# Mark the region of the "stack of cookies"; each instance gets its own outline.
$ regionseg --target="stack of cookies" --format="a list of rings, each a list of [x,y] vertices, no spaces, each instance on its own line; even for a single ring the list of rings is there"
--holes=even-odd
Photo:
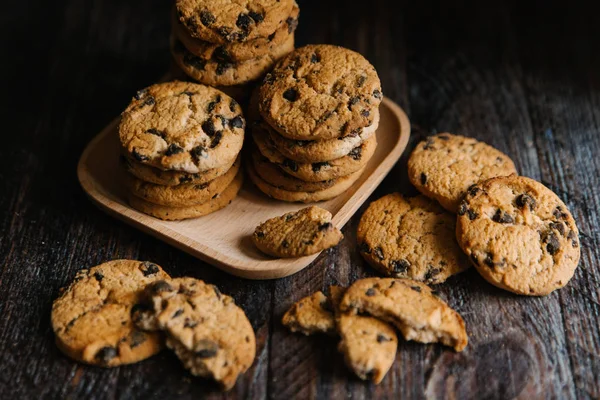
[[[376,131],[379,120],[378,108],[382,98],[381,85],[374,67],[360,54],[347,49],[331,45],[309,45],[296,50],[278,62],[272,71],[267,74],[253,96],[251,102],[249,116],[252,121],[253,144],[248,159],[248,170],[250,178],[259,189],[271,197],[285,201],[312,202],[331,199],[347,190],[360,177],[377,146]]]
[[[175,62],[184,74],[201,83],[218,87],[226,93],[242,102],[249,94],[248,84],[261,78],[273,65],[279,59],[294,49],[294,32],[298,23],[299,9],[294,0],[269,0],[225,2],[217,2],[206,0],[176,0],[172,15],[172,27],[171,50]]]
[[[140,211],[164,220],[177,220],[202,216],[218,210],[228,205],[236,196],[242,184],[243,176],[240,170],[240,153],[243,144],[245,123],[240,105],[236,101],[215,88],[194,83],[174,81],[151,86],[138,92],[122,115],[119,130],[123,164],[128,172],[127,177],[128,198],[131,206]]]

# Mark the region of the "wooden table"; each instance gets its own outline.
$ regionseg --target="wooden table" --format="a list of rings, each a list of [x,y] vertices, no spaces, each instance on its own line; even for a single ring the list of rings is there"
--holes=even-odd
[[[332,338],[294,336],[280,326],[281,314],[297,299],[335,283],[348,284],[361,277],[373,275],[356,251],[355,232],[363,207],[344,229],[343,244],[322,254],[311,267],[286,279],[258,282],[234,278],[103,214],[88,201],[75,179],[76,162],[87,141],[124,108],[135,91],[157,80],[168,67],[169,2],[163,0],[125,1],[60,0],[13,1],[3,7],[0,26],[4,57],[0,69],[3,82],[2,139],[0,151],[0,398],[176,398],[221,397],[214,387],[187,374],[169,351],[136,365],[106,370],[84,366],[67,359],[56,348],[49,320],[52,301],[77,270],[119,257],[154,260],[174,276],[191,275],[216,284],[244,307],[257,333],[258,349],[255,364],[228,395],[232,398],[527,398],[600,398],[600,215],[600,38],[596,10],[559,2],[447,2],[399,5],[395,2],[299,1],[302,10],[296,43],[335,43],[360,51],[378,68],[385,94],[405,108],[414,124],[410,148],[433,131],[459,132],[485,140],[512,156],[522,174],[538,179],[555,191],[570,207],[581,230],[582,262],[569,286],[544,298],[518,297],[490,286],[472,270],[437,288],[466,321],[471,343],[460,355],[436,345],[401,343],[394,367],[380,386],[366,384],[349,375]],[[414,193],[407,180],[405,155],[371,198],[392,192]]]

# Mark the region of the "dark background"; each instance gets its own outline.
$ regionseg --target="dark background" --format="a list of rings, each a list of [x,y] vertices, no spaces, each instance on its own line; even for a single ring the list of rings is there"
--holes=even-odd
[[[86,198],[75,177],[76,163],[86,143],[123,110],[135,91],[158,80],[168,68],[169,2],[162,0],[91,0],[21,1],[4,1],[0,18],[2,58],[0,76],[2,90],[0,164],[0,398],[175,398],[220,397],[211,385],[186,373],[169,351],[136,365],[107,369],[84,366],[64,357],[55,346],[49,320],[51,305],[60,287],[68,283],[79,269],[117,258],[134,258],[158,262],[173,276],[191,275],[216,284],[246,310],[258,336],[257,361],[229,395],[233,398],[434,398],[600,398],[599,258],[600,150],[600,40],[597,7],[577,2],[506,1],[364,2],[300,0],[301,12],[296,44],[335,43],[363,53],[379,71],[385,95],[399,103],[411,117],[413,131],[408,150],[428,134],[445,130],[481,138],[511,156],[522,174],[538,179],[555,191],[570,207],[581,231],[582,262],[569,286],[544,298],[519,297],[490,286],[472,270],[441,285],[438,290],[465,318],[471,343],[460,355],[439,346],[401,342],[395,365],[379,387],[361,382],[346,371],[333,339],[292,335],[280,326],[281,315],[293,301],[333,283],[347,284],[372,273],[355,250],[355,229],[366,204],[345,227],[343,244],[322,254],[312,266],[291,277],[275,281],[257,282],[234,278],[103,214]],[[405,155],[371,198],[395,191],[415,193],[407,182]]]

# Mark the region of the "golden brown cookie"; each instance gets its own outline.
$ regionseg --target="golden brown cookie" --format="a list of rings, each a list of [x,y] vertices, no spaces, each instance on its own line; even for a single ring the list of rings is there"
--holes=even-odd
[[[241,170],[232,182],[225,188],[223,192],[217,195],[205,203],[186,207],[177,207],[163,206],[151,203],[131,194],[128,197],[128,201],[132,208],[144,213],[163,220],[179,220],[200,217],[217,211],[229,205],[237,195],[243,184],[243,174]]]
[[[113,260],[92,268],[79,271],[72,283],[62,291],[60,297],[54,301],[52,308],[51,321],[59,349],[75,360],[89,364],[106,367],[111,367],[138,362],[159,352],[163,345],[163,338],[157,333],[147,333],[136,328],[130,317],[132,309],[138,301],[145,286],[157,280],[170,278],[157,264],[132,260]]]
[[[507,177],[497,177],[482,182],[470,188],[459,207],[456,234],[459,243],[464,251],[471,259],[479,273],[489,282],[498,287],[518,294],[529,295],[546,295],[566,285],[572,277],[580,259],[579,232],[571,213],[557,195],[540,183],[532,179],[514,175]]]
[[[464,322],[460,315],[432,293],[431,289],[426,284],[406,279],[380,278],[368,278],[357,281],[347,289],[340,306],[340,310],[351,314],[366,313],[374,317],[391,323],[401,332],[406,340],[412,340],[423,343],[434,343],[439,342],[447,346],[453,347],[456,351],[461,351],[466,347],[468,340]]]
[[[234,385],[239,375],[243,373],[252,365],[255,355],[256,347],[254,331],[243,310],[237,306],[232,298],[221,293],[216,286],[207,284],[200,280],[192,278],[178,278],[170,280],[161,280],[149,285],[144,292],[145,296],[133,316],[138,327],[150,331],[161,330],[167,334],[167,346],[173,350],[188,370],[194,375],[215,380],[223,390],[230,390]]]
[[[272,218],[262,223],[256,228],[252,238],[253,242],[262,252],[276,257],[289,258],[307,256],[335,246],[343,239],[343,235],[331,222],[332,214],[328,211],[315,206],[311,206],[295,212],[290,212],[278,217]]]
[[[304,298],[293,304],[289,310],[284,315],[282,319],[282,324],[287,327],[293,332],[300,332],[307,336],[317,333],[324,333],[332,335],[336,333],[334,314],[329,300],[320,290],[309,296]]]
[[[394,363],[398,344],[398,339],[394,328],[387,323],[369,316],[358,315],[347,312],[341,312],[340,305],[346,289],[338,286],[330,286],[330,299],[336,314],[336,328],[341,338],[338,348],[343,355],[347,366],[360,378],[364,380],[370,380],[377,384],[381,382]]]
[[[328,45],[308,45],[296,50],[278,62],[271,72],[265,76],[259,88],[258,102],[261,116],[283,136],[296,140],[332,139],[356,133],[358,129],[372,125],[375,111],[382,100],[381,84],[374,68],[363,56],[355,52],[338,46]]]
[[[138,92],[122,115],[119,127],[119,136],[124,153],[139,162],[163,169],[194,173],[222,167],[232,163],[237,157],[243,145],[245,121],[239,104],[228,96],[212,87],[186,82],[175,81],[153,85]]]
[[[460,202],[467,189],[472,185],[489,178],[499,176],[504,176],[516,173],[516,169],[512,160],[502,152],[484,143],[472,138],[446,133],[442,133],[428,138],[416,146],[408,161],[408,172],[410,181],[423,194],[438,201],[443,207],[456,214]]]
[[[456,218],[438,205],[435,201],[422,196],[406,198],[397,192],[385,196],[371,203],[361,218],[357,233],[358,250],[365,260],[376,269],[387,276],[407,278],[434,284],[443,282],[452,275],[462,272],[469,267],[469,263],[454,238]]]

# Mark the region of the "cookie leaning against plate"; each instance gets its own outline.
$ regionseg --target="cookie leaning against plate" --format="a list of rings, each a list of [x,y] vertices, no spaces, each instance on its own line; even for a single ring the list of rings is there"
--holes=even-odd
[[[115,260],[91,268],[79,271],[74,280],[53,303],[51,321],[58,347],[68,356],[84,363],[106,367],[110,367],[138,362],[159,352],[163,345],[160,334],[143,332],[135,327],[130,317],[132,309],[137,302],[145,286],[157,280],[170,278],[159,266],[153,263],[130,260]]]
[[[280,216],[272,218],[260,224],[255,230],[252,239],[257,248],[264,253],[277,257],[300,257],[310,255],[335,246],[343,239],[343,235],[331,222],[332,214],[328,211],[315,206],[311,206],[295,212],[290,212]]]
[[[469,267],[469,262],[454,239],[456,217],[445,210],[434,201],[421,195],[413,198],[406,198],[397,192],[385,196],[371,203],[361,218],[357,232],[357,241],[360,254],[369,264],[382,273],[389,276],[407,278],[434,284],[443,282],[452,275],[462,272]]]
[[[196,173],[224,166],[233,163],[241,149],[244,139],[245,121],[238,103],[223,93],[211,87],[188,82],[174,81],[153,85],[138,92],[122,115],[119,127],[119,136],[122,149],[126,155],[141,163],[168,170]]]
[[[417,145],[408,161],[408,173],[410,181],[421,192],[427,196],[436,200],[446,209],[455,213],[462,198],[468,188],[482,180],[498,176],[506,176],[517,172],[513,162],[507,155],[488,145],[475,139],[447,133],[442,133],[428,138]]]
[[[518,294],[529,295],[545,295],[566,285],[572,277],[580,259],[579,232],[571,213],[557,195],[540,183],[531,178],[515,176],[492,178],[470,188],[459,207],[456,233],[459,244],[472,261],[479,273],[489,282],[501,288]]]
[[[193,278],[178,278],[154,282],[145,289],[143,298],[132,317],[139,328],[151,331],[160,330],[167,334],[167,346],[173,350],[188,370],[194,375],[212,379],[218,382],[223,390],[230,390],[234,385],[239,375],[243,373],[252,365],[256,350],[255,333],[243,310],[237,306],[232,298],[221,293],[217,287]]]
[[[258,101],[260,113],[265,120],[282,135],[291,139],[302,140],[331,139],[348,135],[373,123],[374,113],[382,99],[381,85],[374,67],[361,55],[353,51],[333,45],[309,45],[296,50],[278,62],[270,73],[266,75],[259,87]]]
[[[295,4],[294,0],[223,0],[219,1],[209,0],[177,0],[175,4],[179,18],[191,36],[208,42],[224,44],[235,42],[241,42],[261,37],[267,37],[277,30],[291,14]]]

